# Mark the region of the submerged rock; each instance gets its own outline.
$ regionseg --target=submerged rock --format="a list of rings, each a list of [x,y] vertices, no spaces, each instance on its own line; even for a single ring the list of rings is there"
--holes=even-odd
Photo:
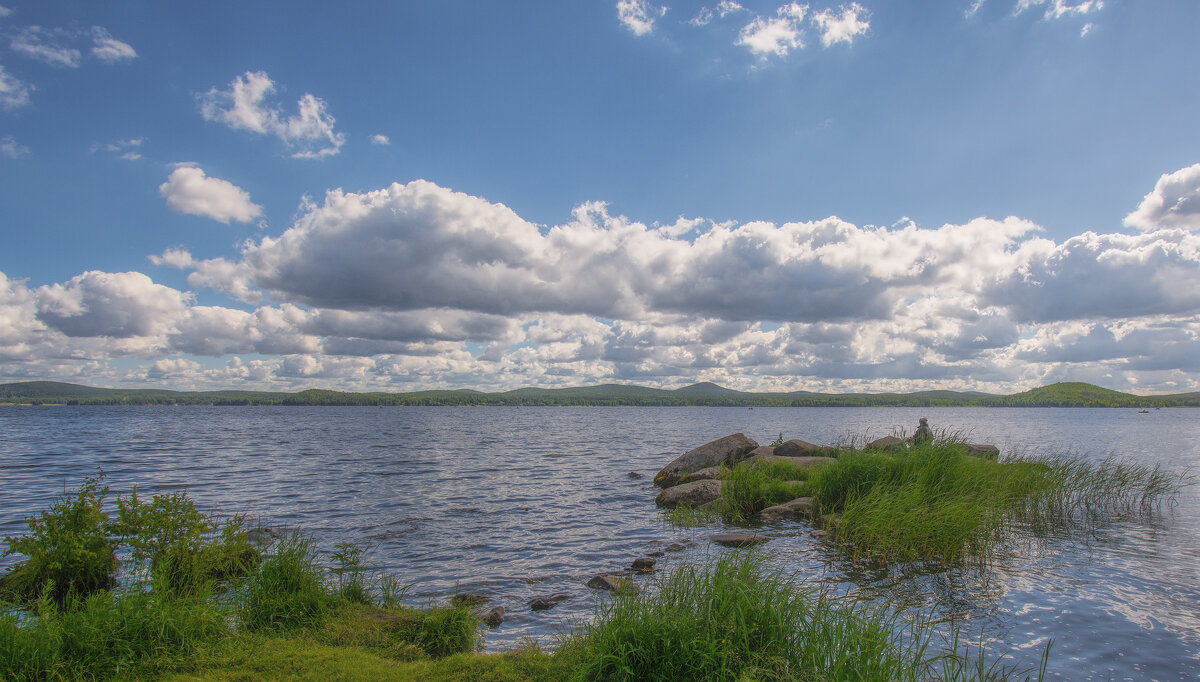
[[[665,488],[676,485],[685,472],[695,471],[724,463],[731,464],[744,458],[759,445],[740,432],[707,443],[681,455],[664,467],[654,478],[654,483]]]
[[[450,605],[457,607],[472,607],[481,605],[491,601],[486,597],[472,593],[462,593],[451,596]]]
[[[700,480],[664,489],[656,498],[655,503],[659,508],[673,508],[680,505],[699,507],[715,500],[720,497],[722,483],[718,480]]]
[[[767,542],[771,539],[763,535],[752,534],[730,533],[713,535],[710,539],[713,543],[727,547],[740,548],[749,547]]]
[[[638,558],[633,561],[631,567],[635,571],[641,573],[646,573],[653,572],[657,560],[650,558]]]
[[[626,474],[629,479],[636,480],[644,478],[643,474],[633,471],[631,471]]]
[[[530,610],[536,611],[547,610],[556,606],[559,602],[571,599],[571,596],[567,594],[555,594],[548,596],[535,598],[529,602]]]
[[[503,621],[505,613],[505,610],[503,606],[496,606],[491,609],[483,616],[482,620],[487,627],[494,628],[500,625]]]
[[[801,497],[782,504],[766,508],[761,511],[759,517],[761,521],[767,523],[800,518],[808,518],[811,513],[814,501],[812,497]]]
[[[618,591],[628,591],[637,592],[637,587],[628,577],[600,574],[595,576],[586,583],[587,587],[594,589],[617,592]]]

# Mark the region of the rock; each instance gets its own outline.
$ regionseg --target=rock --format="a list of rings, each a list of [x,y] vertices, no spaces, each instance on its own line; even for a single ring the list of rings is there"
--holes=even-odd
[[[490,628],[494,628],[501,624],[505,614],[505,610],[503,606],[496,606],[491,609],[484,615],[482,619],[485,625]]]
[[[740,432],[707,443],[681,455],[664,467],[654,478],[654,483],[665,488],[675,485],[681,476],[686,473],[726,463],[731,464],[744,458],[759,445]]]
[[[629,578],[618,576],[599,574],[590,579],[586,584],[589,588],[616,592],[621,591],[630,591],[636,593],[638,588]]]
[[[908,443],[905,440],[895,436],[884,436],[884,437],[871,441],[864,446],[864,449],[871,450],[889,450],[904,449]]]
[[[760,446],[753,449],[746,455],[746,459],[759,456],[769,456],[777,454],[775,446],[766,445],[768,446]]]
[[[760,513],[760,520],[765,523],[775,522],[800,518],[807,518],[811,513],[813,506],[813,497],[801,497],[782,504],[763,509]]]
[[[556,606],[559,602],[571,599],[571,596],[566,594],[556,594],[544,597],[537,597],[529,602],[530,608],[535,611],[547,610]]]
[[[671,543],[665,547],[665,551],[670,552],[678,552],[683,551],[687,548],[683,545],[678,543]]]
[[[717,480],[721,469],[720,465],[714,467],[710,467],[694,472],[688,474],[679,479],[677,485],[688,483],[700,480]]]
[[[999,455],[999,450],[996,446],[987,444],[966,444],[966,455],[971,456],[992,459],[997,459]]]
[[[817,539],[824,539],[827,535],[827,531],[819,529],[815,529],[809,532],[811,536]]]
[[[650,558],[638,558],[633,561],[631,567],[635,571],[641,573],[648,573],[653,571],[657,560]]]
[[[820,446],[797,439],[791,439],[774,448],[774,452],[770,453],[776,456],[787,457],[835,456],[837,452],[836,448],[824,446]]]
[[[451,596],[450,605],[457,607],[472,607],[481,605],[487,603],[489,599],[481,595],[470,593],[462,593]]]
[[[630,479],[636,480],[644,478],[643,474],[636,472],[631,471],[627,473],[627,477]]]
[[[713,543],[728,547],[741,548],[748,547],[767,542],[770,538],[761,535],[753,534],[730,533],[713,535],[710,539]]]
[[[282,535],[280,533],[268,527],[263,526],[251,529],[247,533],[247,543],[258,548],[264,548],[270,545]]]
[[[801,468],[809,469],[829,463],[835,462],[837,458],[818,456],[792,457],[783,457],[771,455],[766,456],[758,455],[744,461],[749,463],[760,462],[771,462],[782,461],[789,462]]]
[[[665,556],[665,552],[660,550],[650,552],[646,555],[649,557],[660,557]]]
[[[664,508],[673,508],[680,505],[685,505],[693,507],[698,507],[717,499],[720,495],[722,482],[718,480],[701,480],[668,488],[659,493],[655,501],[657,507]]]

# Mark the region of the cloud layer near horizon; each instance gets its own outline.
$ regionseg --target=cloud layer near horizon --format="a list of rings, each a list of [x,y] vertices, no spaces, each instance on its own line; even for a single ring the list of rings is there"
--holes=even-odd
[[[669,386],[707,379],[742,389],[907,390],[933,386],[1003,391],[1066,378],[1130,389],[1180,391],[1200,389],[1200,220],[1188,204],[1195,167],[1166,175],[1128,221],[1141,233],[1085,233],[1057,244],[1026,219],[982,219],[934,228],[857,226],[834,217],[808,222],[719,224],[684,217],[670,225],[648,225],[614,214],[600,202],[577,206],[566,224],[539,228],[506,206],[420,180],[363,193],[330,191],[321,204],[310,204],[284,233],[245,243],[236,259],[201,259],[180,248],[152,257],[154,264],[187,270],[189,286],[237,298],[226,306],[197,305],[195,295],[156,283],[143,273],[85,272],[65,282],[36,287],[0,275],[0,376],[147,382],[199,387],[324,385],[377,390],[469,385],[485,389],[627,381]]]

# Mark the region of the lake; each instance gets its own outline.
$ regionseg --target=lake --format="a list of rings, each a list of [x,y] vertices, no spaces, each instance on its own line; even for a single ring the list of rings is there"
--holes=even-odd
[[[627,568],[632,560],[676,542],[688,548],[659,558],[660,569],[726,552],[706,539],[724,526],[684,529],[667,526],[653,504],[652,474],[680,453],[726,434],[742,432],[764,445],[780,435],[822,444],[913,429],[922,415],[936,428],[965,432],[972,442],[996,444],[1004,454],[1068,453],[1096,459],[1114,455],[1179,471],[1200,465],[1200,411],[1110,409],[897,408],[235,407],[0,407],[0,535],[21,534],[26,519],[100,468],[114,493],[186,490],[203,511],[244,514],[273,529],[302,528],[327,552],[336,542],[353,541],[368,547],[372,570],[392,572],[413,585],[407,598],[417,606],[465,591],[486,594],[508,611],[504,624],[485,633],[488,650],[511,648],[527,636],[551,644],[553,635],[592,615],[601,596],[583,585],[594,574]],[[1200,672],[1200,495],[1194,485],[1159,513],[1041,542],[1020,543],[990,570],[865,571],[854,568],[796,523],[769,529],[771,561],[799,581],[815,581],[833,592],[892,601],[912,612],[959,623],[963,634],[1022,666],[1036,666],[1045,642],[1052,638],[1050,676],[1062,679],[1195,680]],[[550,611],[530,612],[528,600],[557,592],[573,596]]]

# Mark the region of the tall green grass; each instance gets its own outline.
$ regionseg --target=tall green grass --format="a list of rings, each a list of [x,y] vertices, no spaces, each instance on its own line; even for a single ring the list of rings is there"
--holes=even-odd
[[[908,680],[951,679],[971,679],[976,665],[957,652],[932,651],[928,637],[919,630],[902,637],[895,616],[884,610],[844,603],[816,590],[803,588],[768,568],[763,556],[752,553],[730,553],[708,564],[683,566],[671,572],[653,593],[616,595],[591,622],[563,644],[556,655],[570,662],[571,680],[717,681],[722,680]],[[979,679],[1004,679],[1014,673],[994,665],[979,667],[996,675]]]
[[[896,455],[864,452],[844,456],[813,473],[808,482],[808,491],[831,521],[836,539],[857,554],[884,562],[932,560],[949,563],[964,561],[988,563],[998,543],[1008,540],[1014,532],[1042,533],[1048,529],[1093,524],[1133,514],[1147,514],[1176,494],[1185,480],[1158,467],[1111,460],[1096,463],[1077,458],[1014,458],[1002,461],[966,456],[960,444],[943,441]]]

